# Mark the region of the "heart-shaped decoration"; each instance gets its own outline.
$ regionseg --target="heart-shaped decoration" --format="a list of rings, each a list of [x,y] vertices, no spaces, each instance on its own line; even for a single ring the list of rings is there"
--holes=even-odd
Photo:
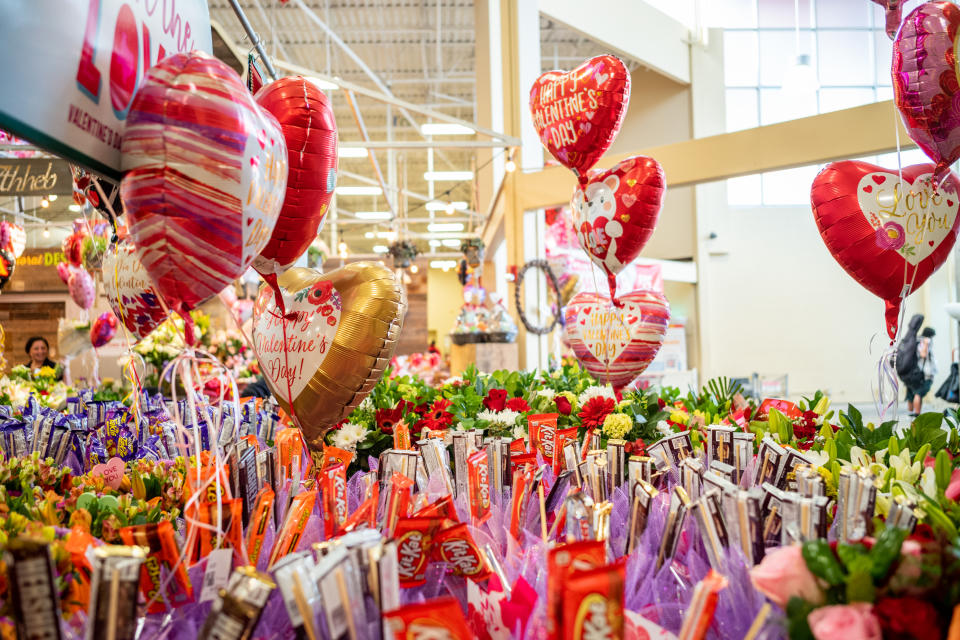
[[[91,276],[83,267],[69,265],[69,275],[67,280],[68,290],[73,301],[82,309],[87,310],[92,307],[96,297],[96,286]]]
[[[147,336],[168,317],[168,312],[161,302],[160,296],[137,255],[135,247],[129,241],[125,240],[108,248],[100,271],[105,293],[111,308],[116,316],[137,341]]]
[[[112,457],[106,463],[96,464],[90,471],[90,476],[103,476],[106,485],[116,490],[120,488],[124,476],[125,464],[121,458],[117,457]]]
[[[336,181],[338,134],[331,102],[313,83],[300,76],[289,76],[269,84],[254,96],[258,104],[278,120],[288,151],[289,176],[283,205],[269,241],[252,265],[261,274],[280,273],[294,263],[316,237],[325,219]]]
[[[885,301],[888,334],[894,339],[904,288],[909,284],[914,292],[941,266],[952,249],[959,232],[957,191],[960,180],[950,172],[938,189],[931,180],[935,167],[929,163],[902,168],[903,183],[900,183],[897,171],[858,161],[845,161],[828,164],[814,180],[811,191],[811,200],[816,221],[825,244],[838,263],[860,284]],[[865,190],[871,183],[875,189]]]
[[[358,262],[324,274],[311,269],[292,268],[277,279],[287,314],[282,317],[273,289],[263,286],[252,312],[254,349],[268,386],[281,406],[295,419],[315,457],[322,455],[324,434],[348,415],[374,387],[391,359],[401,327],[406,305],[401,286],[390,270],[378,263]]]
[[[256,104],[237,73],[212,56],[198,51],[168,56],[149,70],[131,105],[121,146],[124,177],[120,190],[130,221],[130,232],[142,263],[170,309],[184,314],[213,296],[241,276],[268,243],[282,205],[287,181],[287,150],[275,118]],[[272,146],[266,143],[270,137],[278,142]]]
[[[664,295],[652,291],[638,290],[620,296],[621,307],[615,306],[608,297],[590,292],[581,292],[574,296],[565,308],[566,336],[579,362],[595,377],[603,383],[610,383],[615,389],[623,388],[643,372],[656,356],[663,341],[670,317],[669,305]],[[634,322],[628,322],[627,317],[634,317]]]
[[[937,184],[949,173],[949,168],[960,156],[960,90],[955,42],[960,26],[960,8],[951,2],[923,2],[907,15],[894,41],[891,71],[895,102],[908,134],[936,165],[934,174]]]
[[[560,163],[569,168],[579,177],[585,177],[587,172],[607,150],[621,127],[628,106],[630,94],[630,75],[622,61],[610,54],[589,59],[572,71],[549,71],[541,75],[534,84],[530,93],[530,107],[535,127],[544,146]],[[584,129],[576,124],[585,114],[592,127]]]
[[[591,171],[587,182],[575,190],[571,204],[574,224],[580,245],[592,260],[610,276],[614,276],[637,257],[653,233],[666,189],[665,174],[655,159],[643,156],[634,156],[623,161],[606,171]]]
[[[96,348],[101,348],[110,342],[115,335],[118,327],[118,323],[117,319],[113,313],[108,311],[102,314],[93,322],[89,333],[92,346]]]

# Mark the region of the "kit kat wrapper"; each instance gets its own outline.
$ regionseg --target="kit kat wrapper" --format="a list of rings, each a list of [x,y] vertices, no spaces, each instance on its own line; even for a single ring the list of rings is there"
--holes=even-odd
[[[471,519],[474,526],[479,526],[488,520],[491,516],[491,491],[488,459],[489,451],[485,449],[481,449],[468,457],[467,462],[468,468],[469,500]]]
[[[689,605],[677,640],[704,640],[711,626],[717,606],[720,591],[727,586],[727,580],[712,568],[705,578],[696,585],[692,599]]]
[[[414,640],[418,638],[452,640],[473,640],[474,636],[469,630],[458,602],[453,597],[446,597],[415,604],[410,604],[384,613],[383,616],[390,635],[386,640]]]
[[[288,511],[283,524],[277,536],[270,558],[271,566],[281,557],[295,551],[304,533],[307,522],[314,508],[317,498],[317,490],[307,490],[295,495]]]
[[[410,478],[399,473],[394,473],[390,479],[384,517],[384,534],[389,537],[394,535],[397,522],[408,515],[411,499],[411,492],[414,482]]]
[[[342,463],[336,463],[326,467],[319,472],[319,485],[323,508],[324,535],[327,540],[332,539],[341,529],[345,525],[347,518],[347,487],[346,466]]]
[[[392,538],[397,542],[397,554],[398,560],[397,567],[400,585],[404,587],[412,587],[421,585],[426,583],[426,570],[431,554],[434,535],[450,521],[440,518],[425,518],[403,517],[398,520]]]
[[[432,503],[427,505],[411,515],[413,517],[435,517],[446,518],[455,522],[459,522],[459,519],[453,499],[451,495],[447,494]]]
[[[556,429],[554,433],[554,439],[552,463],[554,474],[558,476],[562,472],[567,469],[574,470],[570,469],[564,449],[568,442],[576,443],[577,439],[577,427],[571,427],[566,429]],[[576,459],[575,449],[572,459]]]
[[[590,640],[594,638],[624,638],[624,609],[625,561],[622,559],[614,564],[583,571],[575,571],[569,574],[563,589],[563,624],[561,640]]]
[[[547,640],[557,640],[562,637],[564,624],[563,614],[564,590],[568,577],[572,572],[587,570],[599,567],[606,563],[606,549],[603,541],[587,540],[555,546],[547,552],[547,583],[546,604],[547,612]]]
[[[124,527],[119,530],[123,544],[143,546],[147,551],[145,560],[141,567],[140,588],[147,603],[153,600],[148,609],[148,613],[158,613],[167,610],[167,601],[173,607],[178,607],[193,601],[194,597],[192,586],[184,562],[178,562],[181,551],[172,525],[168,520],[162,522]],[[174,576],[167,583],[166,591],[160,597],[159,591],[164,581],[172,571]]]
[[[522,525],[525,521],[528,500],[533,482],[533,471],[528,465],[524,468],[518,468],[513,475],[513,488],[510,513],[510,533],[516,540],[520,540],[520,532]]]
[[[476,582],[482,582],[490,577],[491,571],[484,554],[476,544],[469,531],[466,523],[460,523],[440,531],[433,540],[433,554],[439,560],[447,563],[452,569],[454,575],[469,578]]]
[[[54,576],[54,568],[48,543],[28,538],[11,539],[7,547],[7,598],[12,608],[15,637],[25,639],[61,640],[60,616],[60,602]]]
[[[555,443],[555,436],[557,429],[558,413],[550,413],[546,414],[532,414],[527,416],[528,424],[528,429],[531,439],[532,449],[539,452],[545,460],[552,461]]]
[[[247,532],[246,547],[250,565],[257,566],[259,558],[263,550],[264,539],[270,520],[276,494],[266,486],[260,490]]]

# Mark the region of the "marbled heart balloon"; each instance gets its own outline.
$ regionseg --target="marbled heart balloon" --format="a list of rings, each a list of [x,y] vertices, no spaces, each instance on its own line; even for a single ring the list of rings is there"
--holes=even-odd
[[[620,296],[621,307],[616,307],[608,297],[589,292],[582,292],[574,296],[565,308],[565,333],[578,361],[597,379],[618,389],[627,385],[645,370],[656,356],[663,341],[670,317],[669,305],[664,295],[652,291],[638,290]]]
[[[273,289],[262,286],[254,308],[254,349],[268,386],[280,404],[297,422],[311,451],[318,455],[322,454],[324,434],[348,415],[374,387],[391,359],[406,309],[402,288],[390,270],[378,263],[356,262],[323,275],[312,269],[292,268],[279,277],[278,282],[287,314],[281,315]]]

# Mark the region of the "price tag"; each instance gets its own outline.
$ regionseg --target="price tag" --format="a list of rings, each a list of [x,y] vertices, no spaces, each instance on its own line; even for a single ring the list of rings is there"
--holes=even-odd
[[[220,589],[226,588],[232,568],[233,549],[227,548],[214,550],[208,555],[206,570],[204,576],[200,602],[213,600],[219,593]]]

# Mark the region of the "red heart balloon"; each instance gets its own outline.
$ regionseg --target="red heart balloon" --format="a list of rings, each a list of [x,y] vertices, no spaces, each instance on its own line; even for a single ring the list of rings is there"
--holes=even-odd
[[[325,219],[336,182],[338,134],[331,102],[313,83],[300,76],[292,76],[283,78],[264,87],[255,96],[256,102],[278,120],[287,148],[289,162],[287,188],[282,208],[269,241],[252,266],[263,275],[282,272],[293,264],[315,239]]]
[[[588,372],[603,383],[609,383],[616,389],[621,389],[632,381],[646,369],[658,353],[668,326],[670,314],[668,301],[661,293],[637,289],[620,297],[620,307],[614,305],[610,298],[591,292],[581,292],[574,296],[565,308],[565,334],[578,360]],[[631,323],[626,322],[627,316],[635,316],[637,320]]]
[[[954,246],[958,232],[958,177],[951,172],[938,189],[931,180],[936,166],[929,163],[902,168],[902,184],[897,171],[858,161],[844,161],[829,164],[815,178],[811,191],[811,201],[818,228],[828,249],[845,271],[863,286],[886,302],[886,323],[889,337],[895,340],[900,305],[904,297],[921,286],[943,263]]]
[[[633,156],[604,171],[591,170],[587,183],[576,189],[571,203],[574,225],[581,246],[591,259],[607,273],[611,295],[615,297],[615,277],[623,268],[637,257],[653,233],[666,189],[665,175],[661,167],[654,159],[643,156]]]
[[[571,169],[583,181],[586,177],[586,173],[608,149],[620,128],[626,112],[630,94],[630,76],[623,62],[614,56],[604,55],[587,60],[571,72],[549,71],[541,75],[534,84],[530,93],[530,107],[535,127],[543,144],[558,162]]]

